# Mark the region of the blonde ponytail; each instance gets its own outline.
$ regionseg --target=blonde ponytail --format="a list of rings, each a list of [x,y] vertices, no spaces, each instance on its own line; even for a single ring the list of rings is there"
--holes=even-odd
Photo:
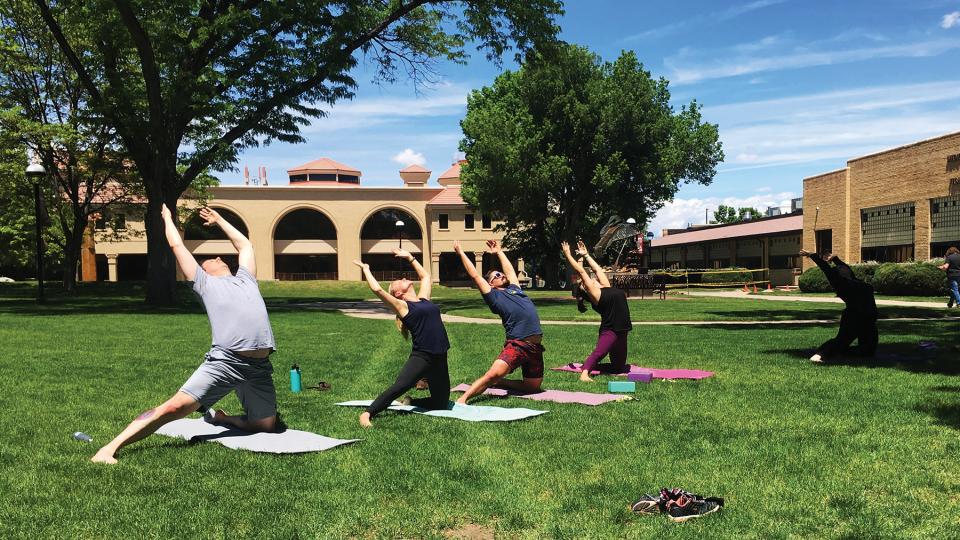
[[[397,329],[401,334],[405,340],[409,340],[409,330],[405,326],[401,320],[399,316],[396,316],[395,322]]]

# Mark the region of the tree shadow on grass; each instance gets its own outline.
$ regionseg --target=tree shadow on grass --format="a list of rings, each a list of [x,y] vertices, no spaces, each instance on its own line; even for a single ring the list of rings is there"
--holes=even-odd
[[[789,321],[794,320],[812,320],[839,321],[843,307],[833,308],[807,308],[801,309],[751,309],[747,311],[721,310],[714,310],[705,312],[722,320],[742,320],[746,318],[753,320]],[[902,306],[884,306],[880,308],[880,320],[896,318],[956,319],[948,314],[932,308]]]
[[[933,416],[939,425],[947,426],[956,430],[960,430],[960,397],[956,396],[947,396],[934,394],[931,400],[918,404],[915,408],[916,411]],[[949,394],[956,394],[960,393],[960,386],[945,385],[930,387],[931,391]]]

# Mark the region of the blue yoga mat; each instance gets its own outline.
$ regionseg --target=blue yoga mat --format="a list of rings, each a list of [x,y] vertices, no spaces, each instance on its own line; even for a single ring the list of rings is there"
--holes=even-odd
[[[464,405],[451,403],[451,408],[447,410],[431,410],[413,406],[403,405],[397,402],[393,402],[389,409],[397,411],[409,412],[431,416],[456,419],[474,422],[507,421],[519,420],[544,414],[548,411],[519,408],[505,408],[501,407]],[[373,400],[357,400],[338,403],[336,404],[341,406],[368,407]]]

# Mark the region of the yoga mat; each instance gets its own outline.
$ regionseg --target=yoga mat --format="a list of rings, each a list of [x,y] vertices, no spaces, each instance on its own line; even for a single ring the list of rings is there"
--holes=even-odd
[[[708,371],[684,369],[661,369],[647,368],[634,365],[629,365],[629,373],[640,373],[647,372],[652,373],[653,378],[668,379],[690,379],[697,380],[707,378],[713,376],[713,372]],[[563,366],[551,368],[556,371],[582,372],[582,363],[571,363]],[[627,372],[619,373],[612,373],[596,370],[592,370],[590,375],[598,375],[602,374],[607,375],[626,376]]]
[[[545,390],[538,392],[528,393],[512,390],[493,388],[489,388],[484,391],[483,395],[502,397],[511,396],[540,401],[547,401],[559,403],[570,403],[594,406],[613,401],[626,401],[627,396],[608,394],[601,394],[585,392],[573,392],[558,390]],[[470,386],[466,384],[461,384],[451,389],[452,392],[465,392]]]
[[[413,406],[403,405],[397,402],[393,402],[389,409],[397,411],[409,412],[431,416],[456,419],[474,422],[489,421],[514,421],[544,414],[549,411],[536,410],[521,408],[507,408],[488,406],[480,406],[453,404],[451,409],[445,410],[430,410]],[[371,404],[373,400],[359,400],[339,403],[336,404],[342,406],[367,407]]]
[[[346,440],[331,438],[304,431],[288,429],[281,433],[251,433],[234,428],[210,424],[202,419],[179,419],[163,426],[155,432],[165,436],[185,439],[192,442],[205,441],[217,442],[231,449],[280,454],[314,452],[323,451],[342,445],[358,441],[359,439]]]

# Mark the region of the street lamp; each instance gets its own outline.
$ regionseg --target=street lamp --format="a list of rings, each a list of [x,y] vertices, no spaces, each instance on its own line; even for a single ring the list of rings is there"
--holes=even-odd
[[[403,221],[398,219],[395,223],[395,227],[397,228],[399,235],[399,248],[402,249],[402,236],[403,226],[404,228],[405,224]]]
[[[41,223],[41,214],[40,179],[46,175],[46,169],[39,163],[33,161],[26,169],[25,173],[28,179],[33,182],[35,199],[35,224],[36,246],[36,263],[38,283],[38,302],[43,302],[45,299],[44,294],[43,245]]]

